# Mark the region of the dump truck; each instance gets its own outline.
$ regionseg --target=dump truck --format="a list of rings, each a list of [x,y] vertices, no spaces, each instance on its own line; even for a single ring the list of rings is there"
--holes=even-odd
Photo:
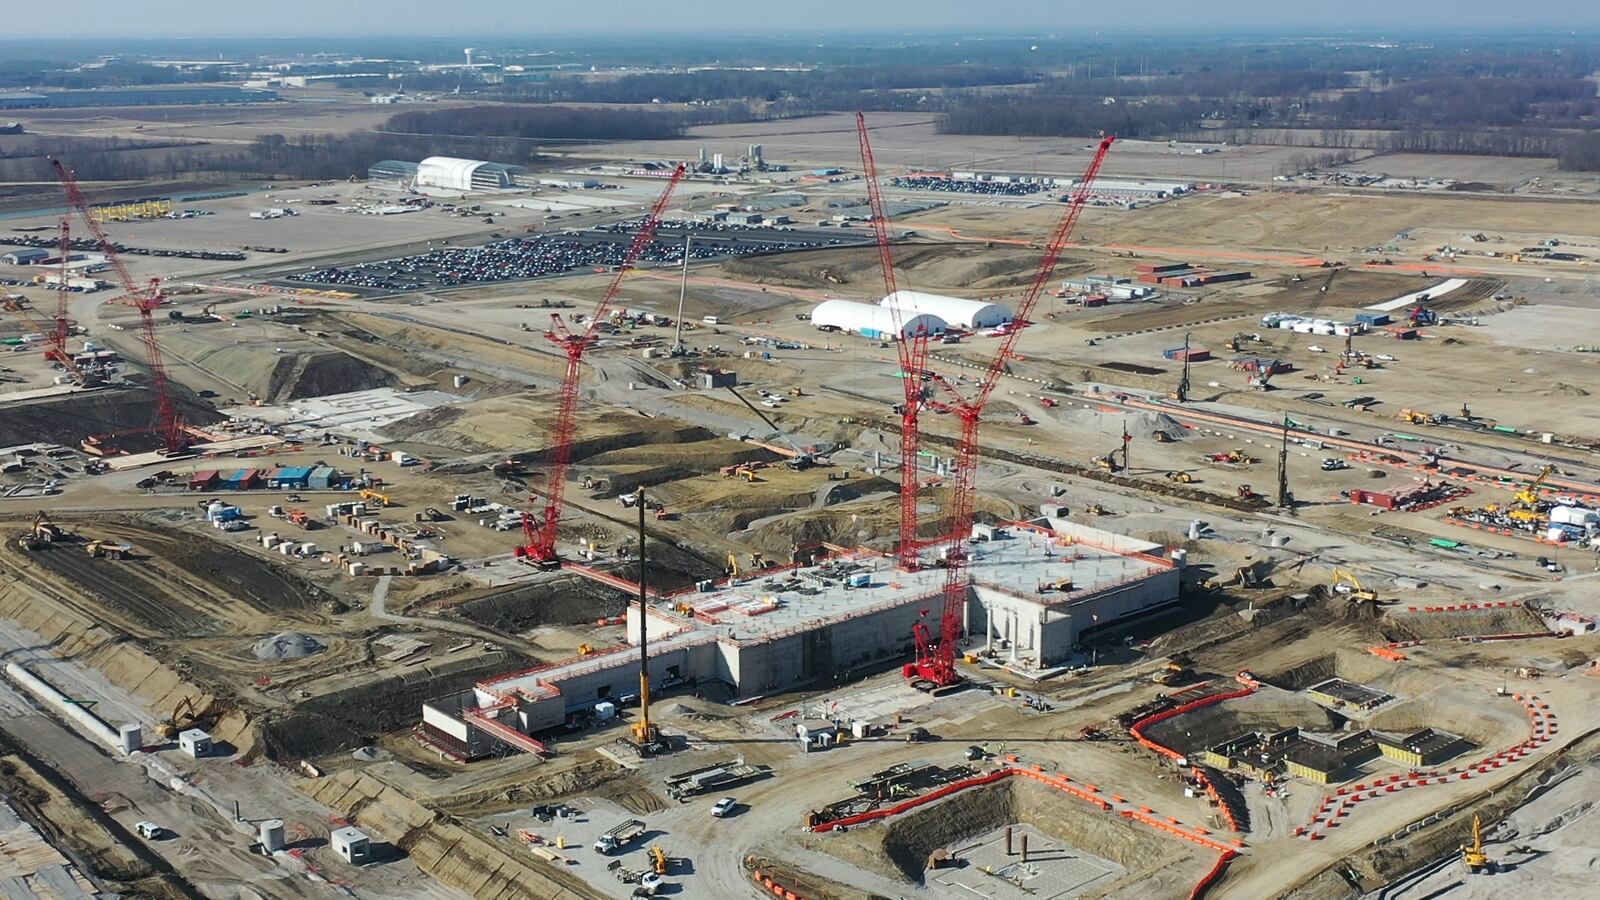
[[[596,852],[607,855],[619,852],[645,833],[646,825],[641,819],[629,819],[603,833],[595,841],[593,847]]]
[[[122,559],[131,554],[133,549],[131,545],[102,540],[92,540],[86,546],[86,552],[91,557],[97,558]]]

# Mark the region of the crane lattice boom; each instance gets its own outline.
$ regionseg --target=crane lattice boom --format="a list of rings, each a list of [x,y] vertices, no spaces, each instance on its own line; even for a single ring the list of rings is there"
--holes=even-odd
[[[557,415],[553,429],[554,443],[552,463],[547,475],[545,508],[542,521],[536,522],[530,513],[523,516],[525,544],[516,550],[516,555],[546,566],[557,566],[556,541],[563,504],[565,484],[572,459],[572,446],[575,436],[579,381],[584,353],[596,342],[599,326],[606,319],[626,277],[638,259],[652,242],[671,197],[686,173],[686,166],[679,164],[625,254],[598,306],[582,331],[571,331],[559,314],[552,314],[552,326],[545,336],[565,352],[567,363],[558,402]]]
[[[901,414],[900,518],[897,563],[902,570],[914,570],[919,566],[917,516],[919,490],[920,410],[928,399],[923,376],[926,371],[930,336],[925,328],[920,328],[911,336],[904,335],[902,308],[897,303],[889,308],[899,338],[897,347],[904,392]],[[884,205],[864,114],[856,113],[858,139],[886,297],[891,299],[898,292],[889,232],[889,222]]]
[[[952,486],[949,540],[942,555],[946,571],[938,642],[933,642],[925,624],[919,622],[914,630],[917,646],[917,661],[905,667],[905,674],[944,687],[960,680],[955,668],[955,649],[960,637],[970,569],[970,533],[972,528],[978,455],[977,442],[981,414],[1014,352],[1019,334],[1031,324],[1031,314],[1072,234],[1115,137],[1103,137],[1081,180],[1075,185],[1068,206],[1051,237],[1035,278],[1028,288],[991,364],[970,398],[952,403],[937,402],[936,408],[956,414],[962,426]]]
[[[145,346],[157,411],[157,428],[162,438],[164,448],[170,453],[182,452],[188,445],[187,432],[171,398],[168,378],[155,327],[154,311],[165,299],[158,279],[152,278],[147,286],[141,287],[135,282],[100,223],[91,213],[74,175],[61,161],[53,157],[47,157],[68,196],[70,204],[77,211],[95,239],[115,272],[128,300],[133,303],[139,312],[141,340]]]

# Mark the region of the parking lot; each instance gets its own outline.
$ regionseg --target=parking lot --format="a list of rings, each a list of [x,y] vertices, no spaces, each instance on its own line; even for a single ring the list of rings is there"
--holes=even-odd
[[[671,862],[658,896],[713,897],[728,894],[728,886],[715,884],[691,859],[683,856],[686,847],[675,845],[667,822],[686,823],[689,816],[711,821],[710,807],[717,797],[704,798],[654,814],[636,815],[609,801],[587,797],[568,802],[577,815],[542,821],[527,808],[481,820],[481,824],[506,831],[505,838],[519,852],[531,852],[524,834],[537,835],[542,847],[567,860],[567,869],[604,894],[618,898],[630,898],[637,883],[618,876],[651,870],[650,847],[661,846]],[[632,818],[646,822],[645,832],[619,852],[606,856],[592,849],[597,836]],[[737,816],[714,824],[739,829]]]
[[[336,285],[361,291],[392,293],[541,278],[586,270],[604,271],[619,265],[643,221],[632,220],[583,231],[564,231],[554,235],[503,240],[476,247],[444,248],[420,254],[345,266],[325,266],[284,275],[279,281],[300,284]],[[655,240],[646,248],[639,262],[671,265],[683,261],[683,235],[692,234],[691,257],[696,260],[788,251],[860,242],[832,232],[665,221]]]
[[[950,193],[959,193],[1010,196],[1027,196],[1042,192],[1045,188],[1042,184],[960,180],[938,177],[895,177],[890,180],[890,186],[899,188]]]

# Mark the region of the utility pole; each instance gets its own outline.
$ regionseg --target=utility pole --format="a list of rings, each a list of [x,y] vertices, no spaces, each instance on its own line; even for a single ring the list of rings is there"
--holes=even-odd
[[[686,232],[684,252],[680,284],[680,294],[675,325],[675,339],[672,351],[673,356],[681,356],[685,353],[682,340],[683,319],[692,236],[692,232]]]
[[[1289,490],[1287,467],[1287,461],[1290,421],[1289,416],[1285,414],[1282,429],[1282,442],[1279,456],[1277,490],[1277,506],[1284,509],[1289,509],[1292,505],[1292,500]]]
[[[640,717],[634,728],[635,739],[642,745],[654,742],[656,736],[654,726],[650,723],[649,713],[651,700],[647,642],[648,625],[647,620],[648,603],[646,582],[645,529],[645,492],[642,487],[636,490],[636,506],[638,510],[638,578],[640,673]]]

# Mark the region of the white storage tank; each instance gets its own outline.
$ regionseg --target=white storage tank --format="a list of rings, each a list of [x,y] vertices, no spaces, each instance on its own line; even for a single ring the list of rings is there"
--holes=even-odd
[[[261,822],[259,828],[260,843],[264,851],[270,853],[282,851],[286,846],[285,823],[280,819],[268,819]]]
[[[119,740],[121,749],[124,755],[130,755],[143,747],[142,732],[142,726],[137,723],[123,724],[119,730]]]

